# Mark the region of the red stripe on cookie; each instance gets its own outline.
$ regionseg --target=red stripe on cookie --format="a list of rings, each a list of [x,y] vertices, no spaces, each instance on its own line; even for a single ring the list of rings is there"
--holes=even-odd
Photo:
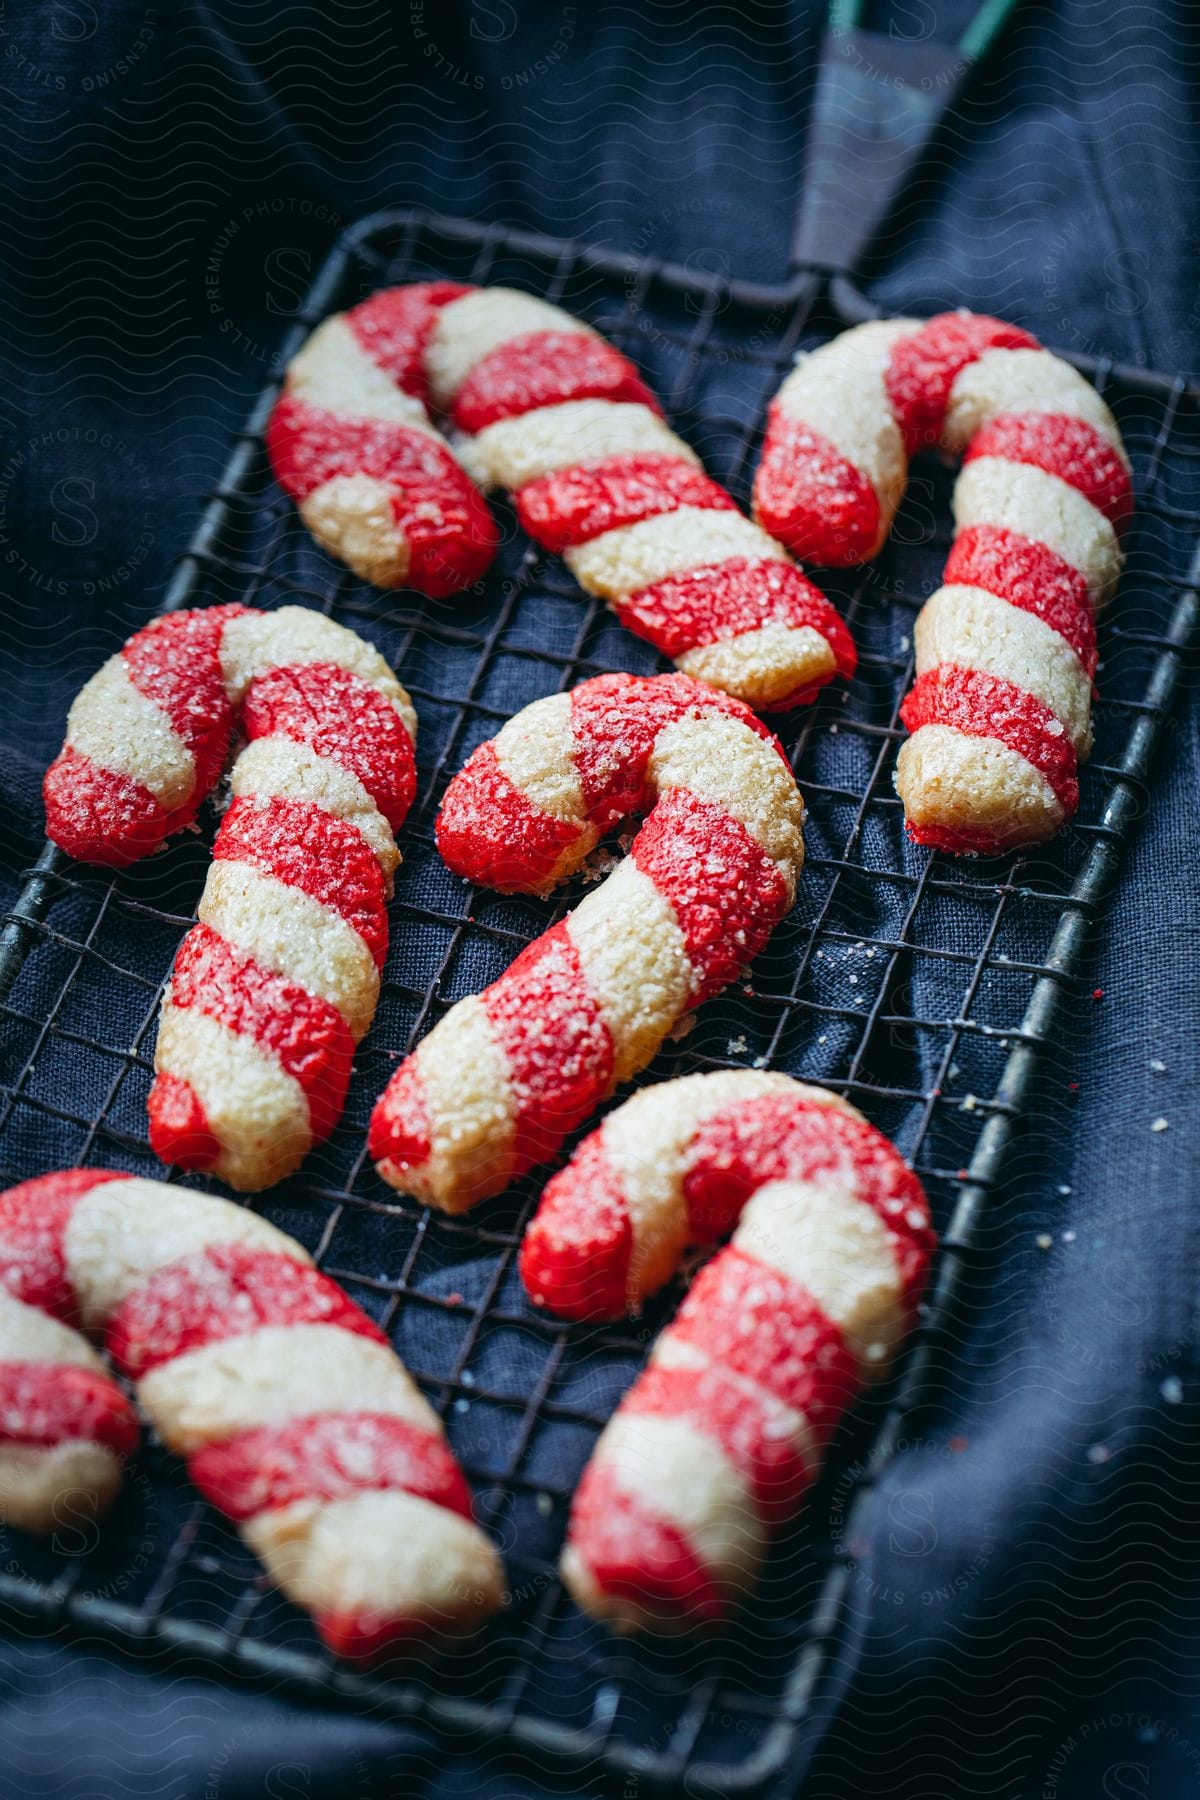
[[[326,482],[340,476],[366,475],[391,487],[394,519],[411,547],[409,583],[438,598],[480,578],[499,543],[495,523],[484,502],[447,447],[428,433],[394,421],[334,413],[285,394],[273,411],[266,432],[267,449],[278,482],[293,499],[302,501]]]
[[[585,816],[603,831],[625,817],[647,810],[652,800],[647,768],[659,731],[680,718],[707,691],[685,681],[680,688],[623,673],[595,677],[571,690],[570,717],[574,762],[582,788]]]
[[[866,560],[874,551],[880,528],[880,502],[869,479],[827,439],[787,412],[776,400],[770,407],[762,457],[754,485],[754,514],[759,523],[800,559],[832,567],[847,567]]]
[[[437,847],[450,870],[497,891],[535,889],[550,879],[564,852],[581,838],[581,827],[540,811],[502,771],[492,740],[477,748],[447,790],[435,827]]]
[[[632,364],[606,341],[580,332],[541,330],[509,340],[474,366],[453,404],[453,420],[460,429],[473,435],[498,420],[518,416],[539,408],[587,398],[640,403],[660,415],[661,407]]]
[[[973,736],[997,739],[1026,759],[1047,781],[1069,818],[1078,804],[1077,757],[1063,725],[1044,704],[1025,691],[990,674],[941,663],[919,677],[900,708],[900,719],[911,733],[928,724],[942,724]]]
[[[133,686],[166,715],[175,731],[191,752],[196,766],[196,797],[202,797],[214,787],[226,758],[234,714],[225,689],[220,653],[225,628],[232,619],[246,615],[249,608],[236,604],[168,615],[135,634],[120,652]]]
[[[159,1071],[155,1076],[147,1100],[149,1142],[156,1156],[165,1164],[186,1170],[200,1172],[212,1169],[221,1155],[221,1143],[212,1128],[200,1097],[188,1081],[174,1074]]]
[[[645,811],[651,802],[647,769],[657,737],[666,727],[689,715],[716,713],[738,719],[784,754],[774,735],[743,702],[680,673],[647,678],[618,674],[594,677],[571,692],[571,725],[575,763],[583,791],[586,816],[602,830],[631,815]]]
[[[754,482],[754,515],[761,526],[803,562],[821,563],[829,569],[846,569],[872,555],[880,532],[880,500],[866,476],[824,437],[773,401],[768,410],[763,455]]]
[[[312,1610],[311,1617],[320,1638],[335,1656],[364,1666],[373,1664],[390,1655],[424,1653],[428,1644],[436,1637],[445,1622],[435,1614],[402,1618],[383,1613],[335,1611],[318,1607]]]
[[[460,489],[439,495],[431,489],[406,486],[403,492],[392,495],[393,516],[409,547],[407,585],[432,598],[446,598],[474,585],[485,575],[499,545],[499,530],[486,504],[464,474]]]
[[[941,436],[953,384],[960,371],[990,349],[1039,349],[1038,341],[1025,331],[987,315],[956,312],[937,315],[912,334],[901,338],[893,345],[884,377],[888,397],[909,456],[936,444]]]
[[[834,1174],[863,1204],[872,1207],[888,1231],[905,1297],[912,1303],[922,1288],[935,1241],[922,1185],[885,1137],[868,1123],[802,1095],[767,1094],[705,1119],[689,1144],[682,1191],[689,1218],[690,1235],[697,1242],[714,1241],[731,1230],[750,1196],[769,1181],[814,1181]]]
[[[692,1618],[696,1624],[709,1624],[721,1619],[727,1603],[685,1533],[619,1486],[600,1460],[584,1469],[573,1506],[569,1542],[584,1561],[600,1589],[606,1594],[639,1602],[655,1610]]]
[[[564,922],[550,929],[521,953],[503,976],[480,996],[495,1038],[504,1054],[514,1107],[513,1176],[547,1160],[570,1132],[579,1127],[611,1089],[614,1053],[611,1034],[585,978]]]
[[[135,1379],[183,1354],[267,1327],[319,1322],[387,1345],[387,1336],[333,1281],[311,1266],[253,1244],[217,1244],[176,1263],[158,1269],[117,1307],[107,1324],[106,1343],[113,1360],[124,1373]]]
[[[201,1449],[188,1459],[188,1474],[210,1503],[238,1523],[299,1501],[333,1502],[369,1490],[402,1490],[470,1519],[472,1501],[464,1479],[445,1441],[438,1435],[397,1416],[367,1411],[323,1414],[293,1419],[282,1425],[257,1428]]]
[[[77,1303],[66,1260],[64,1233],[76,1206],[95,1186],[124,1178],[116,1171],[74,1169],[61,1171],[18,1184],[0,1195],[0,1286],[14,1297],[69,1324],[77,1324]]]
[[[686,1420],[698,1432],[713,1439],[738,1471],[747,1486],[756,1511],[768,1527],[778,1527],[793,1515],[812,1477],[790,1434],[790,1422],[783,1408],[729,1379],[724,1370],[711,1366],[699,1369],[666,1367],[652,1364],[639,1378],[622,1402],[622,1412]]]
[[[123,869],[158,848],[170,833],[189,821],[195,807],[181,807],[169,813],[152,794],[125,776],[104,768],[67,745],[50,765],[42,782],[47,834],[62,850],[82,861]]]
[[[943,583],[976,586],[1038,617],[1067,641],[1079,658],[1090,678],[1094,675],[1097,657],[1095,624],[1085,575],[1043,544],[1003,527],[982,525],[966,529],[956,536],[945,567]]]
[[[271,669],[253,681],[245,699],[243,725],[249,741],[269,735],[284,735],[339,763],[362,784],[393,831],[400,829],[412,803],[416,788],[415,755],[411,737],[392,703],[374,687],[348,670],[330,662]]]
[[[982,457],[996,457],[1034,466],[1072,486],[1105,516],[1119,533],[1127,524],[1133,512],[1133,491],[1129,472],[1109,439],[1087,422],[1074,416],[1042,413],[995,416],[980,428],[966,451],[965,464]]]
[[[177,1009],[195,1008],[266,1049],[303,1089],[308,1105],[313,1142],[323,1141],[340,1117],[351,1070],[355,1041],[335,1006],[261,967],[251,956],[241,953],[208,926],[200,923],[187,934],[178,952],[171,979],[171,1001]],[[156,1110],[155,1093],[160,1083],[178,1078],[159,1075],[151,1092],[152,1121]],[[164,1094],[162,1105],[167,1109],[182,1102]]]
[[[811,627],[826,640],[835,659],[835,672],[849,679],[857,667],[856,651],[848,630],[831,604],[798,570],[780,559],[733,558],[683,572],[623,598],[613,607],[621,621],[651,640],[664,656],[677,658],[691,650],[776,623],[794,628]],[[816,691],[810,686],[784,703],[791,706]]]
[[[132,1407],[110,1378],[99,1372],[71,1365],[39,1362],[0,1362],[0,1443],[50,1448],[69,1442],[88,1442],[102,1445],[123,1458],[136,1448],[140,1430]]]
[[[435,490],[445,483],[451,471],[459,483],[468,480],[446,448],[426,432],[396,421],[332,412],[291,395],[284,395],[274,410],[267,430],[267,443],[276,477],[289,495],[300,502],[326,482],[339,476],[364,474],[404,489],[410,482]]]
[[[276,797],[263,801],[235,799],[226,813],[213,846],[213,859],[246,863],[301,892],[337,913],[364,941],[377,967],[382,967],[388,942],[385,884],[379,863],[356,827],[329,814],[315,804]]]
[[[423,1168],[432,1154],[431,1126],[424,1089],[415,1059],[410,1055],[393,1075],[372,1111],[369,1128],[368,1153],[374,1164],[389,1161],[400,1171]]]
[[[621,453],[594,464],[565,469],[530,482],[517,494],[516,509],[521,526],[545,549],[558,553],[601,535],[686,506],[714,510],[737,510],[734,501],[719,485],[689,463],[673,456]]]
[[[521,1246],[519,1265],[524,1286],[535,1305],[542,1305],[571,1320],[599,1321],[623,1318],[628,1309],[627,1284],[633,1248],[633,1232],[625,1195],[598,1133],[591,1134],[578,1149],[568,1165],[549,1181]]]
[[[789,906],[788,887],[777,865],[726,808],[701,799],[680,787],[663,794],[629,852],[637,866],[671,903],[698,983],[692,1004],[724,988],[754,959]]]
[[[673,1338],[696,1346],[718,1365],[758,1385],[794,1411],[803,1413],[818,1442],[825,1442],[860,1384],[857,1362],[838,1329],[806,1291],[782,1273],[732,1246],[725,1248],[700,1272],[670,1329]]]
[[[428,402],[428,387],[424,366],[425,348],[442,306],[472,291],[469,287],[445,281],[429,283],[417,283],[381,290],[344,315],[360,346],[401,390]]]

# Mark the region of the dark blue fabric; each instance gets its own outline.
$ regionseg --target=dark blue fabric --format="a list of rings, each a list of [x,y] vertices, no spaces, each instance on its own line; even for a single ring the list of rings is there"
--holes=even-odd
[[[73,692],[98,659],[150,613],[309,276],[340,226],[383,204],[413,204],[582,237],[770,281],[785,272],[812,81],[819,10],[804,4],[490,4],[154,5],[151,0],[63,1],[6,15],[0,34],[7,131],[0,542],[9,611],[1,638],[4,893],[41,840],[38,786]],[[849,1793],[1180,1797],[1200,1791],[1197,1604],[1196,1211],[1197,738],[1195,709],[1181,714],[1094,969],[1102,999],[1072,1012],[1015,1162],[954,1392],[886,1479],[855,1595],[861,1678],[814,1766],[808,1791],[824,1800]],[[1001,53],[973,88],[936,180],[924,183],[872,291],[889,308],[979,307],[1015,318],[1056,344],[1177,370],[1200,369],[1195,9],[1186,4],[1070,1],[1022,8]],[[283,1700],[118,1665],[98,1651],[11,1639],[0,1645],[1,1793],[70,1796],[529,1794],[533,1777],[366,1720],[304,1713]],[[905,0],[890,15],[901,34],[951,36],[972,8]]]

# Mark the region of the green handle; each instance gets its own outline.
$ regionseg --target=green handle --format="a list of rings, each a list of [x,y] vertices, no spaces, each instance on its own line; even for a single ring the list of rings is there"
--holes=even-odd
[[[856,29],[860,23],[863,9],[863,0],[830,0],[828,27],[833,32],[846,32]]]
[[[978,62],[983,59],[995,43],[1018,0],[985,0],[960,40],[959,48],[967,59]]]
[[[960,40],[958,47],[966,58],[976,62],[982,60],[994,44],[1018,0],[985,0]],[[828,24],[831,31],[848,32],[860,27],[865,0],[830,0]]]

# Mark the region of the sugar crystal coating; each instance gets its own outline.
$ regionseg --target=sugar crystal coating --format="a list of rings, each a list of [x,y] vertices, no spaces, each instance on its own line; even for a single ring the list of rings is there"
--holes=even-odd
[[[886,1139],[838,1097],[780,1076],[740,1071],[679,1079],[639,1093],[605,1121],[549,1185],[521,1249],[521,1273],[534,1300],[572,1318],[617,1317],[670,1276],[688,1243],[709,1242],[734,1228],[734,1240],[704,1267],[596,1446],[576,1493],[563,1558],[563,1576],[581,1607],[619,1629],[703,1627],[721,1618],[753,1582],[770,1535],[795,1514],[819,1468],[824,1447],[858,1390],[880,1376],[914,1318],[934,1242],[922,1186]]]
[[[579,866],[602,833],[632,813],[650,812],[625,861],[561,923],[542,935],[492,987],[453,1008],[398,1069],[372,1115],[369,1149],[385,1181],[449,1211],[461,1211],[549,1157],[615,1087],[645,1065],[684,1013],[727,985],[758,954],[791,904],[803,859],[803,806],[782,748],[760,720],[736,699],[677,674],[657,677],[602,676],[527,708],[471,756],[448,790],[437,825],[438,847],[454,872],[514,891],[544,892]]]
[[[82,1322],[136,1387],[138,1403],[211,1503],[235,1521],[283,1593],[307,1610],[335,1653],[367,1659],[441,1632],[471,1629],[501,1603],[500,1570],[493,1548],[472,1521],[469,1492],[434,1414],[391,1349],[386,1335],[290,1238],[230,1201],[101,1171],[75,1170],[31,1180],[0,1195],[0,1517],[41,1533],[110,1503],[138,1434],[133,1409],[75,1325]]]
[[[499,541],[495,523],[473,484],[429,419],[426,354],[441,312],[469,290],[442,281],[386,290],[320,325],[290,365],[285,386],[267,425],[266,444],[276,477],[320,543],[368,581],[383,587],[411,586],[433,597],[445,597],[475,583],[487,569]]]
[[[895,779],[910,836],[920,844],[960,853],[988,853],[1044,840],[1070,818],[1077,804],[1076,764],[1091,751],[1090,702],[1096,659],[1094,612],[1111,593],[1122,562],[1119,538],[1134,509],[1129,462],[1116,423],[1100,395],[1071,366],[1043,351],[1027,333],[996,319],[959,311],[926,321],[886,321],[855,328],[798,363],[772,404],[755,493],[755,516],[797,554],[840,567],[868,559],[881,548],[901,498],[909,455],[935,447],[964,460],[953,497],[957,532],[941,587],[927,602],[916,627],[916,687],[900,713],[913,735],[900,751]]]
[[[806,703],[836,675],[854,672],[854,646],[832,606],[797,572],[784,548],[742,516],[728,495],[698,468],[695,452],[666,425],[658,402],[630,361],[583,322],[536,296],[515,289],[419,284],[383,292],[318,329],[295,361],[268,435],[277,474],[322,542],[374,581],[391,586],[407,579],[431,592],[451,591],[449,572],[439,586],[418,579],[417,560],[440,556],[444,571],[454,571],[454,539],[461,545],[459,586],[479,572],[470,557],[485,538],[469,486],[453,506],[445,447],[432,428],[424,404],[430,400],[449,417],[455,452],[480,486],[507,489],[523,526],[542,547],[563,554],[584,590],[607,600],[623,623],[693,675],[758,707],[781,710]],[[422,531],[433,536],[429,555],[422,549]]]
[[[163,1161],[209,1171],[250,1192],[282,1179],[334,1127],[343,1107],[353,1050],[373,1017],[387,941],[387,901],[398,856],[394,835],[415,795],[414,716],[409,697],[374,647],[316,612],[289,606],[270,614],[229,606],[168,615],[138,634],[87,685],[71,709],[66,746],[44,780],[48,830],[61,847],[82,858],[123,866],[146,854],[190,821],[217,781],[237,722],[248,740],[230,775],[234,797],[218,832],[197,925],[182,944],[163,1004],[149,1107],[151,1144]]]

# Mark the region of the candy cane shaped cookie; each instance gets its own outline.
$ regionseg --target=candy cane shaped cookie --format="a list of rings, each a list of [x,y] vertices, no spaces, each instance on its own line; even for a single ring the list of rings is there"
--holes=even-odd
[[[72,1527],[104,1510],[117,1494],[124,1460],[136,1448],[139,1434],[135,1413],[97,1354],[76,1328],[79,1322],[73,1294],[63,1278],[55,1246],[72,1204],[98,1177],[74,1170],[35,1186],[41,1189],[35,1211],[0,1194],[0,1521],[39,1534]]]
[[[854,673],[854,646],[837,614],[778,544],[739,512],[730,497],[700,470],[695,453],[665,425],[659,405],[630,362],[588,326],[541,298],[508,288],[455,289],[400,288],[381,293],[336,324],[339,344],[355,330],[408,391],[428,395],[454,425],[456,449],[481,484],[513,493],[521,523],[539,545],[562,554],[584,590],[609,602],[620,620],[692,676],[738,696],[754,707],[787,708],[808,700],[837,673]],[[392,349],[393,315],[403,320],[401,356]],[[365,333],[358,316],[369,310],[372,323]]]
[[[923,1188],[890,1144],[851,1107],[796,1083],[755,1084],[744,1076],[717,1076],[669,1082],[626,1104],[642,1128],[652,1099],[656,1127],[640,1158],[618,1124],[622,1108],[591,1142],[611,1170],[604,1195],[583,1193],[590,1165],[582,1153],[575,1175],[581,1210],[624,1204],[644,1231],[701,1236],[740,1218],[732,1241],[705,1266],[597,1445],[576,1492],[562,1564],[564,1578],[582,1608],[621,1630],[715,1624],[753,1583],[770,1535],[794,1515],[813,1480],[829,1437],[857,1390],[882,1376],[912,1322],[934,1242]],[[568,1251],[580,1277],[578,1238]],[[667,1168],[653,1166],[661,1144]]]
[[[521,1275],[532,1301],[572,1320],[614,1320],[635,1312],[676,1273],[686,1248],[712,1245],[729,1235],[749,1191],[713,1164],[712,1146],[739,1118],[766,1131],[798,1109],[832,1107],[858,1118],[848,1104],[828,1090],[802,1085],[786,1075],[750,1070],[737,1070],[682,1078],[645,1088],[616,1109],[578,1148],[569,1162],[548,1184],[521,1246]]]
[[[447,792],[437,826],[438,844],[451,869],[502,891],[546,892],[579,866],[603,832],[620,819],[654,805],[624,862],[561,923],[545,933],[484,993],[460,1001],[398,1069],[372,1115],[370,1150],[386,1182],[452,1213],[463,1210],[549,1157],[615,1087],[646,1065],[684,1012],[727,985],[752,960],[791,905],[803,860],[803,804],[780,744],[742,703],[675,673],[659,677],[601,676],[527,707],[472,755]]]
[[[1096,661],[1094,614],[1112,592],[1123,560],[1118,537],[1133,510],[1129,463],[1115,419],[1094,388],[1022,330],[984,316],[953,312],[927,321],[874,322],[854,329],[800,362],[774,400],[755,490],[755,517],[799,556],[841,567],[875,555],[890,529],[913,452],[936,445],[965,461],[953,494],[957,533],[940,587],[925,604],[916,625],[916,682],[900,713],[911,734],[899,755],[896,777],[910,834],[917,843],[957,852],[990,853],[1047,839],[1074,813],[1078,799],[1077,766],[1091,749],[1090,700]]]
[[[84,859],[124,867],[190,820],[221,772],[236,718],[248,741],[231,772],[233,799],[217,835],[196,925],[181,945],[163,1004],[149,1107],[151,1144],[165,1162],[214,1173],[237,1188],[252,1192],[279,1180],[331,1131],[342,1111],[354,1048],[373,1018],[387,941],[386,904],[399,857],[393,840],[413,797],[415,717],[407,695],[375,648],[318,613],[294,606],[270,614],[231,606],[165,616],[140,632],[90,680],[71,708],[65,749],[46,775],[48,833],[63,848]]]
[[[628,360],[571,315],[524,294],[495,287],[466,296],[444,309],[430,343],[433,394],[467,438],[460,453],[481,482],[514,492],[519,521],[539,544],[562,555],[584,591],[606,600],[620,621],[691,675],[760,708],[782,710],[806,702],[835,675],[855,672],[855,648],[837,613],[776,542],[741,514],[725,491],[703,474],[692,451],[664,424],[659,406]]]
[[[383,291],[347,312],[324,320],[289,366],[284,391],[269,419],[265,441],[276,476],[317,541],[366,580],[385,588],[409,585],[432,597],[444,597],[476,582],[489,565],[499,538],[490,512],[428,416],[424,350],[442,309],[469,290],[445,281]]]
[[[0,1504],[12,1520],[47,1530],[88,1480],[103,1498],[116,1486],[116,1462],[137,1435],[131,1412],[73,1326],[104,1344],[117,1368],[135,1384],[139,1405],[208,1499],[235,1522],[279,1589],[311,1614],[325,1642],[339,1654],[365,1659],[417,1635],[472,1627],[501,1603],[500,1571],[492,1545],[471,1519],[469,1493],[435,1416],[377,1326],[283,1232],[229,1201],[115,1173],[74,1170],[29,1181],[0,1196],[0,1319],[21,1318],[25,1335],[6,1325],[0,1386],[22,1394],[25,1463],[15,1463],[12,1439],[0,1442]],[[45,1369],[53,1361],[57,1380],[37,1373],[24,1390],[15,1371]],[[31,1465],[30,1436],[44,1460]]]

